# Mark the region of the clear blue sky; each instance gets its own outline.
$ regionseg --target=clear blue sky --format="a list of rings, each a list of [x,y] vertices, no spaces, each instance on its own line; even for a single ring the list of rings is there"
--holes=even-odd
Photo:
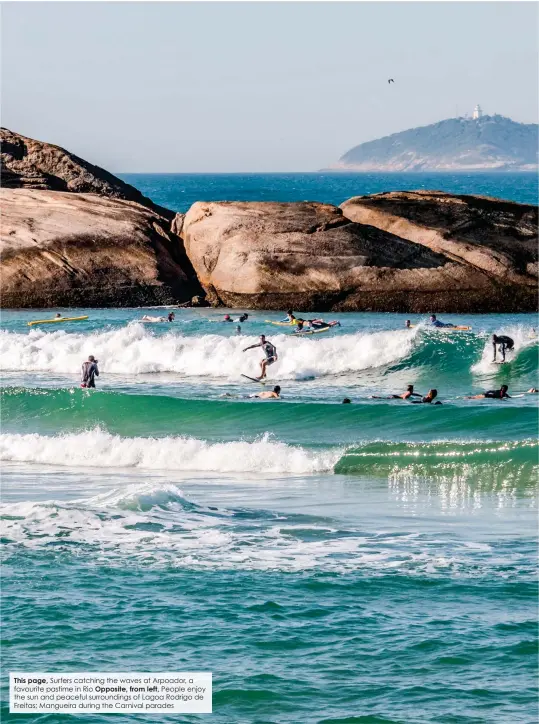
[[[2,4],[2,125],[23,134],[60,145],[114,172],[278,171],[315,170],[335,162],[349,147],[387,134],[470,112],[478,101],[487,113],[497,112],[523,122],[537,122],[538,92],[538,4],[525,2],[205,3],[153,3],[15,2]]]

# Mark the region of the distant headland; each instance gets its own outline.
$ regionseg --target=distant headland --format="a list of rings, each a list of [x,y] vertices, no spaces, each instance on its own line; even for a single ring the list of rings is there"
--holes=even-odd
[[[538,165],[539,125],[519,123],[500,115],[484,115],[477,105],[471,117],[450,118],[427,126],[410,129],[358,145],[346,152],[330,170],[365,172],[407,172],[438,171],[442,172],[483,171],[537,171]]]

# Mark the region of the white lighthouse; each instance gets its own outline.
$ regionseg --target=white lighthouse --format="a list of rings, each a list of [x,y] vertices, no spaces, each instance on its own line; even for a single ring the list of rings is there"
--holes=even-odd
[[[483,114],[483,112],[479,104],[477,104],[474,109],[472,117],[475,121],[481,118]]]

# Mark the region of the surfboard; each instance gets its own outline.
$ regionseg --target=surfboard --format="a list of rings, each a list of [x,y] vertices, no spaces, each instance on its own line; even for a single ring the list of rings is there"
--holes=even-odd
[[[258,383],[264,385],[266,384],[266,380],[260,380],[249,376],[244,374],[241,374],[241,376],[256,383]]]
[[[452,331],[469,331],[473,328],[471,326],[459,325],[452,327],[434,327],[426,324],[425,329],[432,329],[438,331],[445,331],[443,332]],[[417,327],[419,325],[410,325],[408,329]]]
[[[277,326],[296,326],[298,322],[284,322],[268,320],[263,320],[267,323]]]
[[[44,320],[36,320],[28,322],[28,326],[32,326],[42,324],[57,323],[77,321],[80,321],[88,319],[88,316],[79,316],[81,317],[67,318],[56,318]]]
[[[308,329],[290,333],[295,336],[302,336],[315,334],[325,332],[332,328],[328,327],[330,326],[319,329]]]

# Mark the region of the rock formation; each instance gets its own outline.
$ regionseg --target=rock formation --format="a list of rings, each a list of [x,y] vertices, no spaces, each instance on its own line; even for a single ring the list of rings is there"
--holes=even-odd
[[[1,257],[2,261],[2,307],[103,306],[133,306],[172,303],[190,298],[198,286],[189,279],[182,261],[181,242],[168,231],[168,221],[145,207],[132,202],[100,197],[94,194],[78,194],[30,189],[1,189],[0,194],[2,209]]]
[[[182,227],[173,212],[156,205],[133,187],[105,171],[56,146],[36,141],[2,129],[1,189],[2,218],[0,253],[2,264],[1,302],[4,307],[91,306],[132,306],[182,302],[201,291],[183,247],[183,242],[175,230]]]
[[[187,253],[210,302],[233,307],[308,310],[439,311],[498,311],[502,308],[514,309],[533,308],[533,281],[527,276],[517,276],[501,280],[488,271],[436,248],[405,238],[373,223],[354,223],[335,207],[317,203],[199,202],[194,204],[185,216],[182,232]],[[493,249],[492,259],[500,262],[500,254]]]
[[[3,188],[27,188],[97,194],[101,196],[132,201],[148,207],[171,220],[174,216],[174,212],[154,204],[151,200],[143,196],[140,191],[101,168],[93,165],[60,147],[23,136],[1,127],[0,131],[1,153],[1,183]]]

